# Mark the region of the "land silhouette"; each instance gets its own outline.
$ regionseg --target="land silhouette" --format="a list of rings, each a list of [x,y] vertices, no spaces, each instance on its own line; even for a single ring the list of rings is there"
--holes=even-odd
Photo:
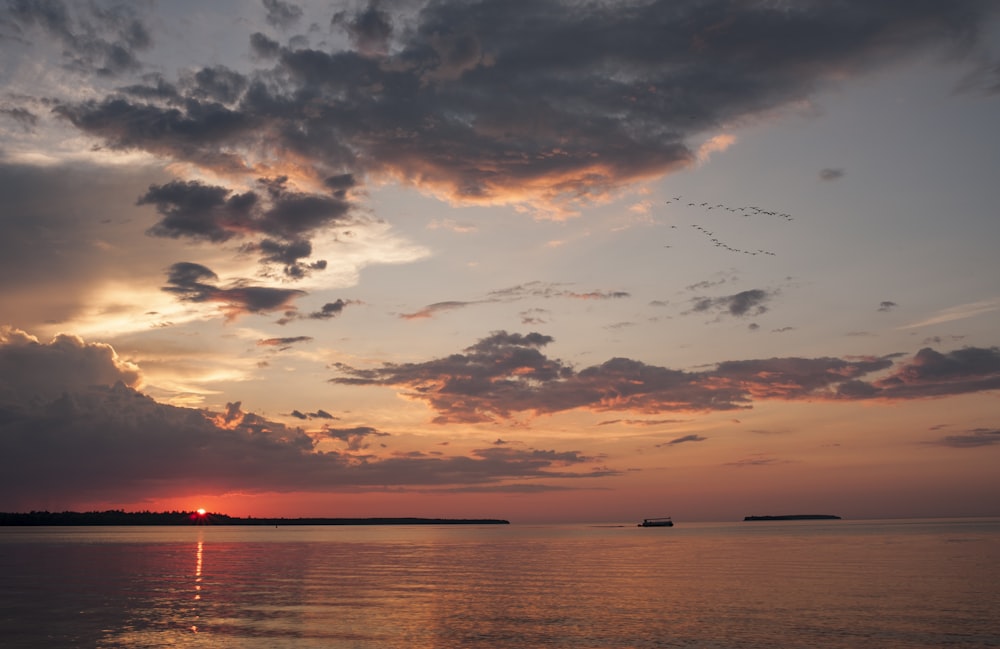
[[[122,510],[107,510],[105,511],[79,512],[65,511],[61,512],[33,511],[25,513],[0,513],[0,526],[150,526],[215,525],[221,526],[258,525],[276,526],[307,525],[461,525],[510,524],[506,519],[459,519],[403,517],[337,518],[316,517],[296,518],[279,518],[233,517],[225,514],[197,511],[143,512],[126,512]]]

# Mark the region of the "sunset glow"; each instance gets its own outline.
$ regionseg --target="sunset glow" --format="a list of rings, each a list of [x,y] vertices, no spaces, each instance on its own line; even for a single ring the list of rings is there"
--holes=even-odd
[[[1000,217],[1000,127],[1000,2],[810,3],[540,0],[529,5],[497,1],[116,3],[8,2],[0,22],[0,422],[0,511],[129,509],[240,515],[490,517],[522,521],[633,521],[664,514],[687,520],[733,520],[749,513],[823,511],[854,518],[1000,515]]]

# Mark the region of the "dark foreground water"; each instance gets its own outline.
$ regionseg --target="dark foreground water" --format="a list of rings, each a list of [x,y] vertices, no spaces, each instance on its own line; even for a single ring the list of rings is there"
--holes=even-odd
[[[0,528],[0,647],[318,647],[338,649],[595,647],[786,648],[1000,647],[1000,520],[984,520],[859,521],[680,524],[670,529],[642,529],[632,526],[450,526],[434,527]]]

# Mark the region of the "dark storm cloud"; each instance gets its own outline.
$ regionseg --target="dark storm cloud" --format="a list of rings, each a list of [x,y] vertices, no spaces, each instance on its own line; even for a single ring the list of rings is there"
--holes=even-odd
[[[383,489],[388,486],[406,489],[463,485],[498,486],[510,479],[596,477],[613,474],[612,470],[574,472],[573,467],[592,459],[573,451],[533,450],[501,454],[479,449],[468,456],[392,457],[387,459],[316,450],[314,440],[303,431],[244,411],[239,401],[230,403],[222,413],[160,404],[127,385],[141,381],[138,369],[119,360],[111,347],[62,335],[45,344],[18,330],[0,330],[0,499],[4,508],[25,510],[43,507],[45,503],[106,498],[120,499],[122,492],[136,499],[218,491],[275,492]],[[383,434],[366,427],[330,430],[350,444]],[[307,416],[331,418],[326,412],[318,411]]]
[[[913,399],[1000,389],[1000,350],[969,348],[943,354],[924,348],[911,359],[894,366],[893,356],[842,358],[775,358],[721,362],[712,369],[694,372],[655,366],[623,357],[578,370],[540,352],[553,339],[536,333],[524,336],[498,331],[460,353],[421,363],[389,364],[373,369],[357,369],[341,364],[336,367],[342,375],[330,380],[337,384],[390,386],[403,390],[408,397],[425,401],[437,412],[436,423],[482,422],[510,418],[519,411],[546,414],[576,409],[654,414],[675,411],[722,411],[751,408],[755,400],[816,400]],[[863,376],[885,374],[869,383],[862,380]]]
[[[167,274],[167,285],[162,289],[177,296],[179,300],[197,303],[210,302],[220,303],[228,320],[247,314],[260,314],[288,308],[295,299],[306,294],[300,290],[247,285],[241,281],[234,282],[225,288],[217,285],[219,278],[215,273],[205,266],[190,262],[178,262],[170,267]]]
[[[329,51],[280,44],[263,34],[248,35],[255,56],[274,65],[249,75],[245,89],[237,77],[220,78],[216,67],[197,72],[205,82],[182,89],[182,100],[159,101],[121,96],[61,105],[56,112],[116,149],[140,149],[207,166],[236,171],[244,164],[235,150],[291,156],[312,162],[319,174],[387,175],[466,201],[564,204],[599,196],[627,182],[658,176],[696,161],[689,142],[726,124],[749,120],[811,95],[823,85],[929,49],[949,48],[951,54],[978,54],[981,27],[998,5],[984,0],[941,2],[734,3],[728,0],[666,0],[580,3],[557,0],[448,0],[415,5],[417,12],[395,14],[388,4],[373,3],[333,15],[332,26],[345,30],[355,50]],[[270,22],[284,26],[298,14],[294,4],[267,0]]]
[[[149,30],[128,4],[106,5],[75,3],[65,3],[60,0],[8,0],[4,3],[9,21],[13,21],[20,37],[29,40],[36,38],[37,30],[62,44],[62,54],[66,67],[81,72],[90,72],[106,76],[112,76],[139,70],[142,66],[136,55],[153,44]]]
[[[736,317],[752,316],[761,315],[767,311],[766,301],[773,297],[773,293],[760,289],[753,289],[727,296],[715,297],[698,297],[692,298],[692,312],[727,313]]]

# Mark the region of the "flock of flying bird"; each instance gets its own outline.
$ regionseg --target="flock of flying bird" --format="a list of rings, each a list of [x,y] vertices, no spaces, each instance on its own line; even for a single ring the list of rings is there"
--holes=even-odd
[[[716,209],[745,216],[752,216],[763,215],[777,217],[789,222],[793,220],[791,214],[764,209],[753,205],[747,206],[734,207],[723,204],[712,205],[706,202],[697,203],[688,201],[687,206],[692,207],[698,207],[708,210]],[[760,255],[776,256],[774,252],[762,249],[750,250],[731,246],[716,237],[713,232],[698,224],[691,224],[691,226],[710,239],[714,246],[731,252],[755,256]],[[682,196],[674,196],[665,203],[683,205]],[[677,228],[675,224],[670,228]]]

